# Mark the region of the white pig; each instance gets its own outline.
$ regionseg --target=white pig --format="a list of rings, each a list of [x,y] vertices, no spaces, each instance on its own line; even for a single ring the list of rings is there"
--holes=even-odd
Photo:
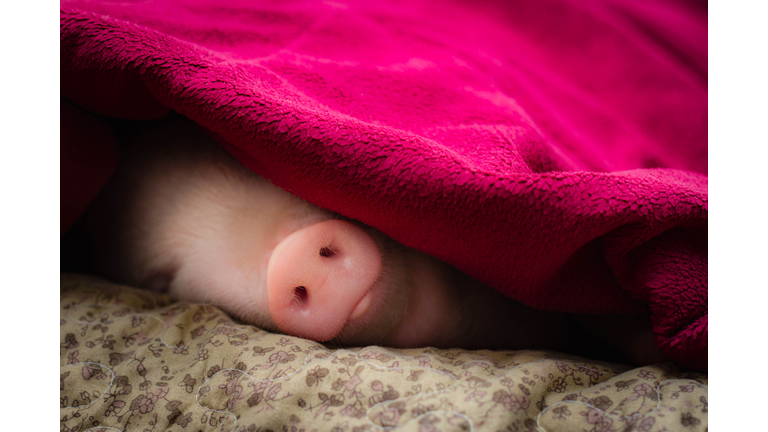
[[[556,349],[589,354],[601,344],[571,316],[531,309],[483,285],[437,259],[397,243],[375,229],[314,206],[250,171],[191,122],[176,120],[145,131],[122,151],[120,167],[88,212],[86,224],[94,245],[94,256],[99,272],[118,282],[165,292],[179,300],[217,305],[242,320],[265,329],[341,346],[381,345],[402,348],[432,346],[440,348],[459,347],[471,349]],[[600,318],[577,319],[593,328],[626,326],[626,333],[613,338],[630,360],[643,364],[664,359],[655,347],[648,325],[639,326],[636,320],[615,317],[610,323]]]

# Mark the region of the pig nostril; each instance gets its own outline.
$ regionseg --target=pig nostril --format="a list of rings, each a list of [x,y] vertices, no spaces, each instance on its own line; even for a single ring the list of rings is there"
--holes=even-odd
[[[298,306],[302,307],[306,307],[308,295],[306,288],[302,286],[294,288],[294,297],[293,302]]]
[[[269,315],[277,328],[287,334],[323,342],[348,334],[358,333],[353,329],[342,334],[343,328],[355,326],[361,334],[385,310],[376,303],[385,301],[388,288],[384,283],[376,285],[382,273],[382,256],[375,240],[362,228],[348,221],[328,219],[295,231],[280,241],[269,256],[266,274],[266,293]]]

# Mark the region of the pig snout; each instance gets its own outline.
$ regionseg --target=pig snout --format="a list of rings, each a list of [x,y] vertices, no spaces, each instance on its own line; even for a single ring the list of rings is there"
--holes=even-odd
[[[376,244],[369,234],[359,227],[349,222],[340,220],[325,220],[292,233],[277,245],[269,260],[267,272],[267,291],[269,312],[276,325],[285,333],[321,342],[332,339],[340,333],[347,322],[353,321],[365,313],[371,305],[373,296],[372,289],[382,272],[382,257]]]

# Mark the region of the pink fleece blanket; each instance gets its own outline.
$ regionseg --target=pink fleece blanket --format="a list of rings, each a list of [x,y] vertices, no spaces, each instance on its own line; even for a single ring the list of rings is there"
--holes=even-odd
[[[440,258],[506,294],[536,308],[582,313],[637,313],[650,309],[658,345],[682,365],[703,370],[707,360],[707,9],[698,2],[641,0],[537,0],[514,2],[293,1],[137,0],[61,0],[61,87],[63,96],[90,113],[132,119],[155,119],[173,109],[207,128],[248,167],[308,201],[372,225],[402,243]],[[66,188],[62,180],[62,196],[79,194]],[[84,175],[104,176],[102,168]]]

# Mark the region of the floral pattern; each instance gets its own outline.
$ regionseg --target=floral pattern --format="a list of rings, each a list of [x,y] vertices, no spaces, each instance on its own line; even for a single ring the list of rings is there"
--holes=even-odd
[[[401,431],[559,431],[620,432],[706,431],[708,426],[707,375],[681,371],[669,363],[636,369],[540,351],[477,351],[425,349],[396,350],[373,346],[353,349],[330,349],[315,342],[267,332],[237,322],[215,307],[171,302],[166,296],[113,284],[91,276],[61,275],[60,376],[60,414],[62,431],[108,430],[135,431],[301,431],[370,432],[394,429]]]

